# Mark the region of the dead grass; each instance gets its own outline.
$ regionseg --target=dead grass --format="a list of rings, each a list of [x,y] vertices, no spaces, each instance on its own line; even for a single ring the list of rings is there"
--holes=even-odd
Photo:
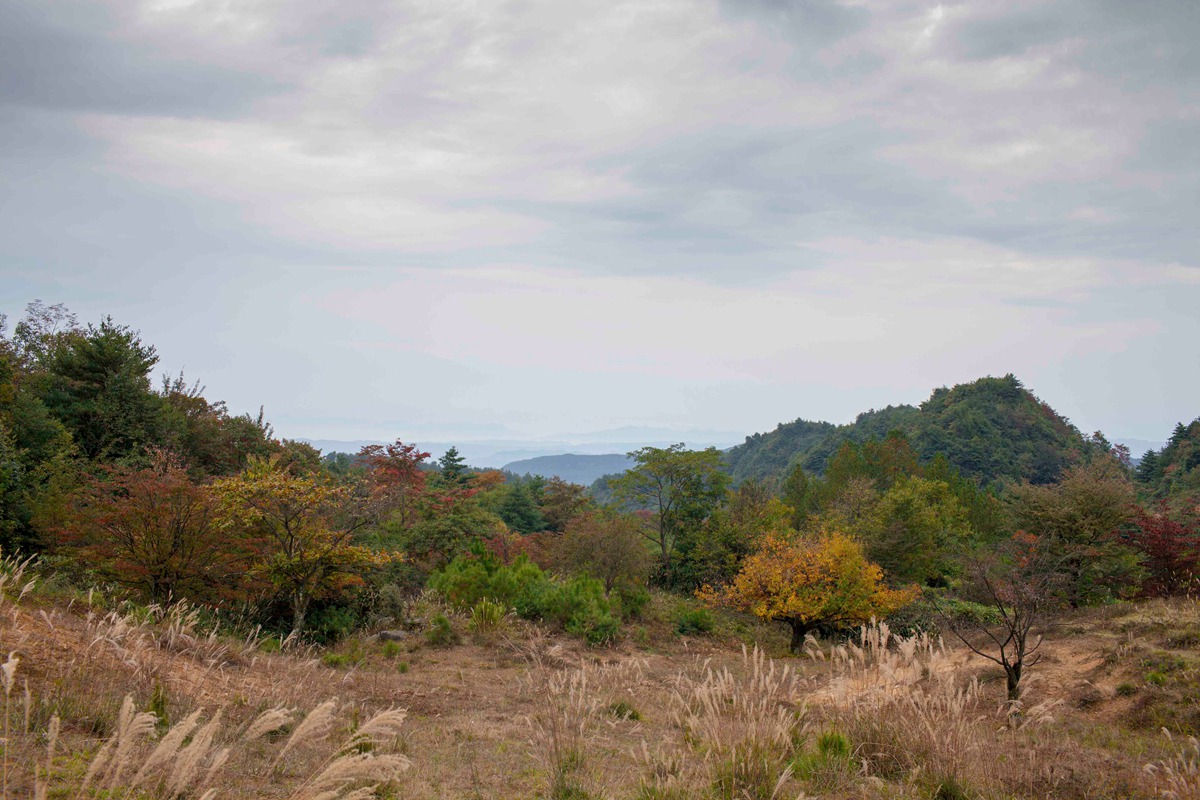
[[[736,636],[680,637],[652,608],[647,637],[601,651],[550,636],[527,624],[495,627],[452,647],[430,648],[418,633],[393,647],[361,636],[330,651],[354,656],[332,670],[315,650],[265,652],[255,635],[232,637],[214,629],[195,609],[112,609],[82,600],[69,607],[30,583],[35,570],[6,562],[0,576],[0,658],[6,658],[3,798],[34,797],[40,784],[48,796],[204,797],[211,789],[223,797],[359,796],[381,780],[385,796],[412,798],[796,798],[803,794],[825,798],[1197,798],[1197,746],[1177,729],[1172,740],[1137,720],[1138,703],[1164,703],[1185,684],[1147,685],[1145,673],[1194,656],[1189,630],[1200,623],[1194,602],[1154,603],[1106,609],[1072,619],[1074,634],[1048,642],[1049,659],[1030,673],[1022,716],[1010,723],[1003,710],[1004,684],[975,657],[927,637],[895,638],[884,626],[871,627],[848,642],[810,643],[807,658],[770,659],[787,647],[771,638],[768,652],[729,646]],[[467,633],[470,620],[454,616],[452,623]],[[1117,689],[1136,680],[1134,694]]]

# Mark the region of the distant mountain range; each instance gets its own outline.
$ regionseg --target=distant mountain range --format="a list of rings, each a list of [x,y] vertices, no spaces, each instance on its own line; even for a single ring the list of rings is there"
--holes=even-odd
[[[631,464],[625,453],[647,446],[664,447],[682,441],[692,450],[713,446],[726,451],[727,466],[735,480],[779,477],[797,463],[813,474],[822,474],[829,459],[844,442],[862,443],[873,438],[883,439],[891,430],[903,431],[924,461],[940,453],[965,474],[987,483],[1003,480],[1052,481],[1064,467],[1077,462],[1092,445],[1080,431],[1010,375],[935,390],[921,406],[902,405],[864,412],[846,425],[800,419],[778,425],[775,430],[745,437],[728,432],[639,427],[537,438],[505,438],[453,441],[423,441],[417,436],[411,440],[436,460],[453,445],[471,467],[504,469],[519,474],[534,474],[589,485],[602,476],[624,471]],[[356,453],[361,447],[383,441],[305,439],[320,450]],[[1165,442],[1111,436],[1110,441],[1128,446],[1135,460],[1149,450],[1161,450]]]
[[[555,437],[523,439],[515,438],[454,441],[432,441],[414,437],[403,440],[431,453],[434,461],[453,445],[470,466],[481,468],[507,468],[509,464],[547,456],[590,456],[599,455],[623,458],[623,454],[646,446],[663,447],[683,441],[689,448],[700,449],[711,446],[726,449],[744,438],[744,434],[715,431],[691,430],[675,430],[660,428],[623,428],[582,434],[563,434]],[[381,440],[341,440],[300,438],[325,453],[332,452],[357,453],[363,446],[388,443]]]
[[[604,454],[596,455],[564,454],[562,455],[544,456],[512,462],[503,466],[504,470],[520,475],[530,474],[546,477],[557,477],[572,483],[588,486],[601,476],[624,472],[634,463],[626,454]]]

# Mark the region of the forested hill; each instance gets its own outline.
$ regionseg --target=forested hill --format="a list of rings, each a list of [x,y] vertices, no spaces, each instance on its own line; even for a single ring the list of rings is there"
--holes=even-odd
[[[1137,479],[1151,497],[1175,506],[1189,506],[1200,509],[1200,417],[1188,425],[1178,424],[1166,445],[1159,451],[1151,450],[1144,454],[1138,466]]]
[[[894,429],[906,434],[923,462],[941,454],[962,473],[988,485],[1006,479],[1046,483],[1056,480],[1066,466],[1079,462],[1090,447],[1096,446],[1068,421],[1026,389],[1013,375],[998,378],[988,377],[950,388],[938,388],[921,406],[893,406],[860,414],[853,423],[841,426],[803,420],[782,424],[770,433],[755,434],[727,453],[726,462],[734,479],[778,477],[797,463],[810,473],[822,474],[829,459],[843,443],[881,439]]]

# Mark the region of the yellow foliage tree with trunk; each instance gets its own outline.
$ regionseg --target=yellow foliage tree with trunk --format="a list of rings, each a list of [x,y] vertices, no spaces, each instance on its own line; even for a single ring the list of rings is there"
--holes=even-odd
[[[808,632],[817,626],[847,627],[862,624],[873,618],[883,618],[912,601],[918,593],[916,587],[893,589],[884,585],[882,568],[866,560],[861,543],[843,533],[824,531],[813,536],[766,534],[758,551],[746,558],[740,571],[727,586],[716,588],[705,585],[696,595],[709,606],[721,606],[750,613],[765,620],[786,622],[792,629],[791,652],[798,653]]]

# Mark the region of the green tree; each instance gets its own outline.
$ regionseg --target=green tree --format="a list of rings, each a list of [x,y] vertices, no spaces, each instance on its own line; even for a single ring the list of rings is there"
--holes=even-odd
[[[688,451],[682,442],[666,448],[645,447],[627,454],[636,462],[634,466],[610,482],[616,499],[632,509],[649,511],[649,524],[643,528],[643,535],[654,544],[659,553],[661,578],[669,584],[674,561],[674,547],[681,533],[699,526],[723,500],[730,479],[722,470],[721,452],[711,447],[701,451]]]
[[[406,528],[398,526],[394,518],[382,526],[392,541],[399,545],[419,569],[430,570],[440,568],[456,557],[468,553],[474,543],[490,539],[503,533],[506,529],[503,521],[480,506],[478,502],[469,498],[447,506],[434,502],[427,502],[418,520]]]
[[[1124,469],[1112,459],[1097,459],[1092,462],[1067,469],[1060,483],[1041,486],[1024,483],[1010,489],[1010,506],[1016,527],[1044,540],[1050,551],[1061,555],[1068,601],[1073,607],[1102,600],[1121,593],[1140,582],[1140,572],[1135,551],[1121,541],[1120,530],[1132,518],[1135,498],[1133,487]]]
[[[801,464],[796,463],[786,475],[780,488],[781,500],[793,510],[792,527],[798,530],[802,529],[809,514],[815,511],[817,488],[809,479]]]
[[[537,501],[548,530],[562,532],[573,518],[593,508],[596,504],[588,495],[585,487],[569,482],[557,477],[552,477],[546,483]]]
[[[65,494],[59,490],[67,488],[74,473],[73,464],[74,447],[69,433],[44,405],[36,372],[36,357],[22,351],[22,341],[6,338],[6,319],[0,314],[0,549],[34,551],[42,544],[34,518],[49,511]],[[32,343],[42,343],[41,339],[29,334]]]
[[[498,507],[498,515],[511,529],[523,534],[533,533],[545,528],[546,523],[537,505],[523,482],[515,481],[504,486],[504,495]]]
[[[762,537],[766,532],[788,530],[791,525],[793,510],[774,496],[766,486],[752,479],[747,479],[734,490],[728,491],[725,502],[715,509],[700,525],[683,530],[676,545],[677,563],[672,576],[672,589],[692,591],[704,584],[719,584],[730,580],[740,568],[744,559],[756,549]]]
[[[48,375],[44,403],[68,429],[83,455],[91,459],[116,459],[139,454],[148,446],[158,441],[162,430],[162,404],[150,387],[149,372],[158,360],[155,348],[142,343],[138,333],[105,317],[98,326],[89,325],[85,332],[59,340],[46,358]]]
[[[909,477],[897,481],[878,501],[858,531],[866,544],[868,557],[880,565],[893,582],[903,584],[915,583],[933,586],[945,585],[949,577],[955,573],[960,560],[969,550],[974,536],[966,512],[945,482]]]
[[[211,402],[204,397],[204,388],[197,382],[188,384],[181,373],[172,378],[164,375],[158,394],[163,402],[163,429],[162,445],[178,455],[196,477],[233,475],[244,469],[250,456],[266,458],[280,450],[280,443],[275,440],[273,431],[261,407],[256,418],[246,414],[232,417],[223,401]]]
[[[466,485],[469,479],[469,471],[465,464],[465,460],[459,453],[456,447],[451,446],[438,461],[441,475],[446,484],[451,487],[461,487]]]
[[[981,542],[999,542],[1009,533],[1009,523],[1004,506],[995,490],[982,488],[975,479],[964,476],[955,469],[944,456],[938,454],[924,468],[924,477],[929,480],[943,482],[965,510],[969,524]]]

